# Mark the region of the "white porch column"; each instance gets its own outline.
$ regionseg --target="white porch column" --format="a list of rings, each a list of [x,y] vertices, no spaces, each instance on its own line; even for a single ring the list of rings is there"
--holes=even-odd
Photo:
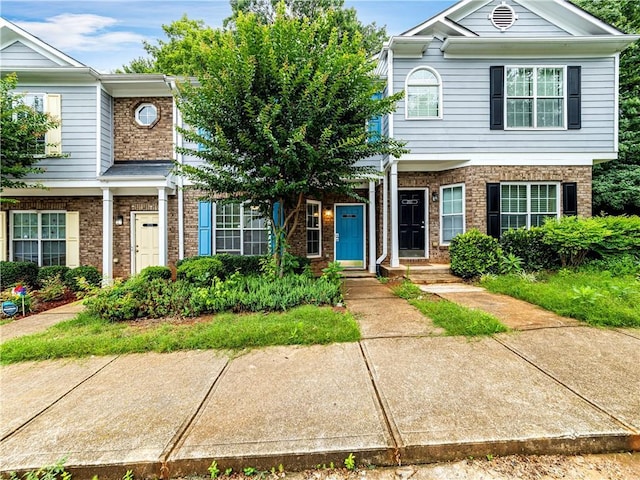
[[[369,203],[368,207],[369,211],[369,267],[368,271],[371,273],[376,273],[376,247],[377,243],[376,228],[376,213],[375,190],[375,182],[372,180],[369,181],[369,195],[368,197]]]
[[[390,176],[390,183],[391,203],[390,207],[391,211],[391,252],[390,267],[399,267],[400,263],[399,261],[398,226],[399,222],[398,217],[398,175],[397,160],[393,159],[391,163]]]
[[[158,247],[159,253],[158,261],[160,266],[168,266],[168,217],[167,194],[167,190],[163,187],[158,189],[158,207],[159,227],[158,231],[159,237]]]
[[[103,254],[102,264],[103,285],[108,285],[112,283],[113,279],[113,192],[108,188],[103,188],[103,211],[102,256]]]

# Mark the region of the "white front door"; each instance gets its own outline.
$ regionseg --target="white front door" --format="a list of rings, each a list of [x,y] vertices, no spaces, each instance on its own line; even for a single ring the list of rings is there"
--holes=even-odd
[[[135,249],[133,271],[136,275],[143,269],[148,266],[155,266],[159,265],[159,228],[158,226],[159,218],[157,213],[135,213],[133,245]]]

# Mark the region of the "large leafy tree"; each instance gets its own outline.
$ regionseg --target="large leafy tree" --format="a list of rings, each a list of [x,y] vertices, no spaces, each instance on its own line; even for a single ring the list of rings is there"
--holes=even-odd
[[[186,14],[182,18],[162,27],[166,38],[155,43],[143,42],[144,48],[149,56],[136,58],[117,71],[121,73],[162,73],[172,75],[193,75],[199,67],[193,63],[192,49],[198,47],[193,42],[201,38],[210,36],[213,30],[205,25],[203,21],[190,19]],[[285,0],[284,14],[290,17],[313,19],[328,11],[333,11],[334,22],[339,34],[351,36],[358,32],[362,35],[364,48],[370,54],[378,53],[386,36],[385,27],[378,27],[375,22],[367,25],[360,23],[355,8],[344,8],[344,0]],[[234,29],[239,14],[254,13],[260,22],[267,24],[275,21],[277,0],[230,0],[232,15],[223,21],[225,29]]]
[[[348,35],[338,32],[336,12],[326,11],[312,19],[287,16],[282,3],[271,23],[264,23],[257,14],[239,12],[234,21],[234,29],[207,30],[193,39],[192,59],[198,67],[196,85],[185,83],[180,86],[177,101],[185,122],[193,128],[179,129],[185,138],[200,145],[198,149],[178,149],[183,153],[203,159],[203,166],[178,165],[179,170],[212,199],[222,196],[228,201],[247,202],[269,219],[278,211],[280,219],[272,224],[274,238],[285,245],[298,226],[298,213],[302,211],[304,198],[333,193],[357,197],[354,180],[376,174],[373,170],[357,165],[359,160],[378,154],[400,155],[404,150],[401,142],[366,131],[367,119],[392,112],[402,93],[382,99],[374,98],[385,86],[374,74],[375,64],[368,56],[359,33]],[[275,248],[277,262],[281,249]]]
[[[42,155],[42,144],[39,140],[45,135],[47,131],[57,126],[58,122],[45,113],[40,112],[23,102],[24,94],[15,91],[18,83],[16,74],[10,74],[4,78],[0,79],[0,104],[1,108],[0,141],[0,193],[6,188],[17,188],[38,187],[38,184],[29,183],[24,179],[28,174],[44,172],[44,170],[36,166]],[[15,202],[15,200],[2,196],[0,202]]]
[[[635,42],[620,54],[620,78],[619,99],[620,113],[619,156],[618,160],[600,165],[594,166],[593,192],[594,210],[610,213],[631,213],[640,214],[640,42]],[[626,33],[636,34],[640,33],[640,2],[636,0],[570,0],[575,4],[611,25]]]

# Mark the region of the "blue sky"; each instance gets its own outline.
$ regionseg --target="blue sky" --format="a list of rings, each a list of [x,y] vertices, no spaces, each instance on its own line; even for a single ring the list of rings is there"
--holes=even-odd
[[[221,26],[223,19],[230,15],[229,0],[87,0],[83,1],[49,0],[2,0],[0,14],[6,19],[18,25],[49,44],[81,62],[102,72],[112,71],[134,58],[145,55],[142,45],[143,40],[153,41],[163,37],[161,26],[179,18],[186,13],[191,19],[201,19],[213,27]],[[367,23],[375,22],[379,25],[386,25],[388,34],[395,35],[407,30],[454,4],[456,0],[345,0],[346,6],[355,7],[362,22]]]

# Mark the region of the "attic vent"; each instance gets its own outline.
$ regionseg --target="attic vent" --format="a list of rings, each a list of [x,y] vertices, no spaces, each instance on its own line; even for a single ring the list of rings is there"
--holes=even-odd
[[[489,17],[491,21],[494,26],[502,31],[504,31],[509,28],[514,24],[518,17],[512,7],[503,2],[494,8]]]

